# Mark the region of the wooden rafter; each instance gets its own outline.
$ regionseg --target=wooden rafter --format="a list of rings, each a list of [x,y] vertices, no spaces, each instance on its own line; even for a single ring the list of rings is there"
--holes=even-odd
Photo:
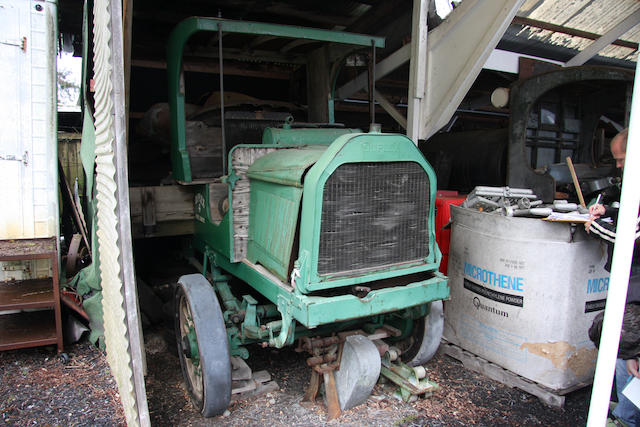
[[[512,24],[524,25],[550,31],[557,32],[569,35],[588,39],[595,40],[602,36],[599,34],[593,33],[546,22],[523,17],[516,16],[512,21]],[[636,50],[638,49],[638,43],[617,39],[612,44]]]

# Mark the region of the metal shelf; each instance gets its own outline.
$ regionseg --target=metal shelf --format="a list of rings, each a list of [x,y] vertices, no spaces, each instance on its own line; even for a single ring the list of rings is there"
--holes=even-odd
[[[9,261],[43,259],[50,259],[52,270],[52,278],[0,282],[0,311],[42,309],[39,311],[22,311],[18,313],[0,314],[0,351],[5,350],[56,344],[58,352],[63,352],[59,281],[57,244],[55,237],[45,239],[26,239],[0,240],[0,261]]]
[[[4,282],[0,282],[0,311],[20,309],[49,308],[54,308],[55,302],[52,279],[48,278],[46,279],[35,279],[20,281]]]
[[[35,312],[25,312],[2,315],[0,317],[0,350],[7,350],[48,345],[56,345],[58,340],[56,331],[55,312],[52,310],[44,310]]]
[[[18,239],[0,240],[0,261],[26,260],[35,259],[41,259],[50,258],[52,254],[57,253],[56,243],[55,238],[36,239]]]

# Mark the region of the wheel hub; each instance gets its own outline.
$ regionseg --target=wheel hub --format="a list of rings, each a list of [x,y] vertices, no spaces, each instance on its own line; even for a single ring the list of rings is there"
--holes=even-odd
[[[190,359],[195,366],[199,366],[199,359],[200,361],[197,339],[196,333],[194,328],[190,324],[188,333],[182,337],[181,345],[183,354],[186,358]]]

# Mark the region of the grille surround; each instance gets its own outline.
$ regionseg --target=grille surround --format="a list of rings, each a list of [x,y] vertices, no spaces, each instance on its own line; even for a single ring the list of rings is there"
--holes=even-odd
[[[424,260],[429,256],[430,236],[429,230],[430,186],[429,176],[419,163],[409,161],[377,162],[346,163],[339,166],[326,181],[323,191],[319,249],[317,271],[320,276],[333,275],[347,275],[356,271],[376,270],[395,265]]]

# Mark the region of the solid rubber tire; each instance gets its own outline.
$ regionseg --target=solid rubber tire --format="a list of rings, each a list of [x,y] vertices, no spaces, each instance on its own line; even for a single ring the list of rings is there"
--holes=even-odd
[[[201,273],[181,276],[176,287],[175,324],[177,344],[184,379],[194,404],[204,417],[210,417],[222,414],[229,405],[231,394],[231,369],[227,333],[221,309],[213,287]],[[180,298],[183,293],[186,297],[191,313],[196,334],[202,372],[203,388],[203,399],[199,399],[194,395],[185,364],[185,357],[181,350],[181,335],[179,322]]]

